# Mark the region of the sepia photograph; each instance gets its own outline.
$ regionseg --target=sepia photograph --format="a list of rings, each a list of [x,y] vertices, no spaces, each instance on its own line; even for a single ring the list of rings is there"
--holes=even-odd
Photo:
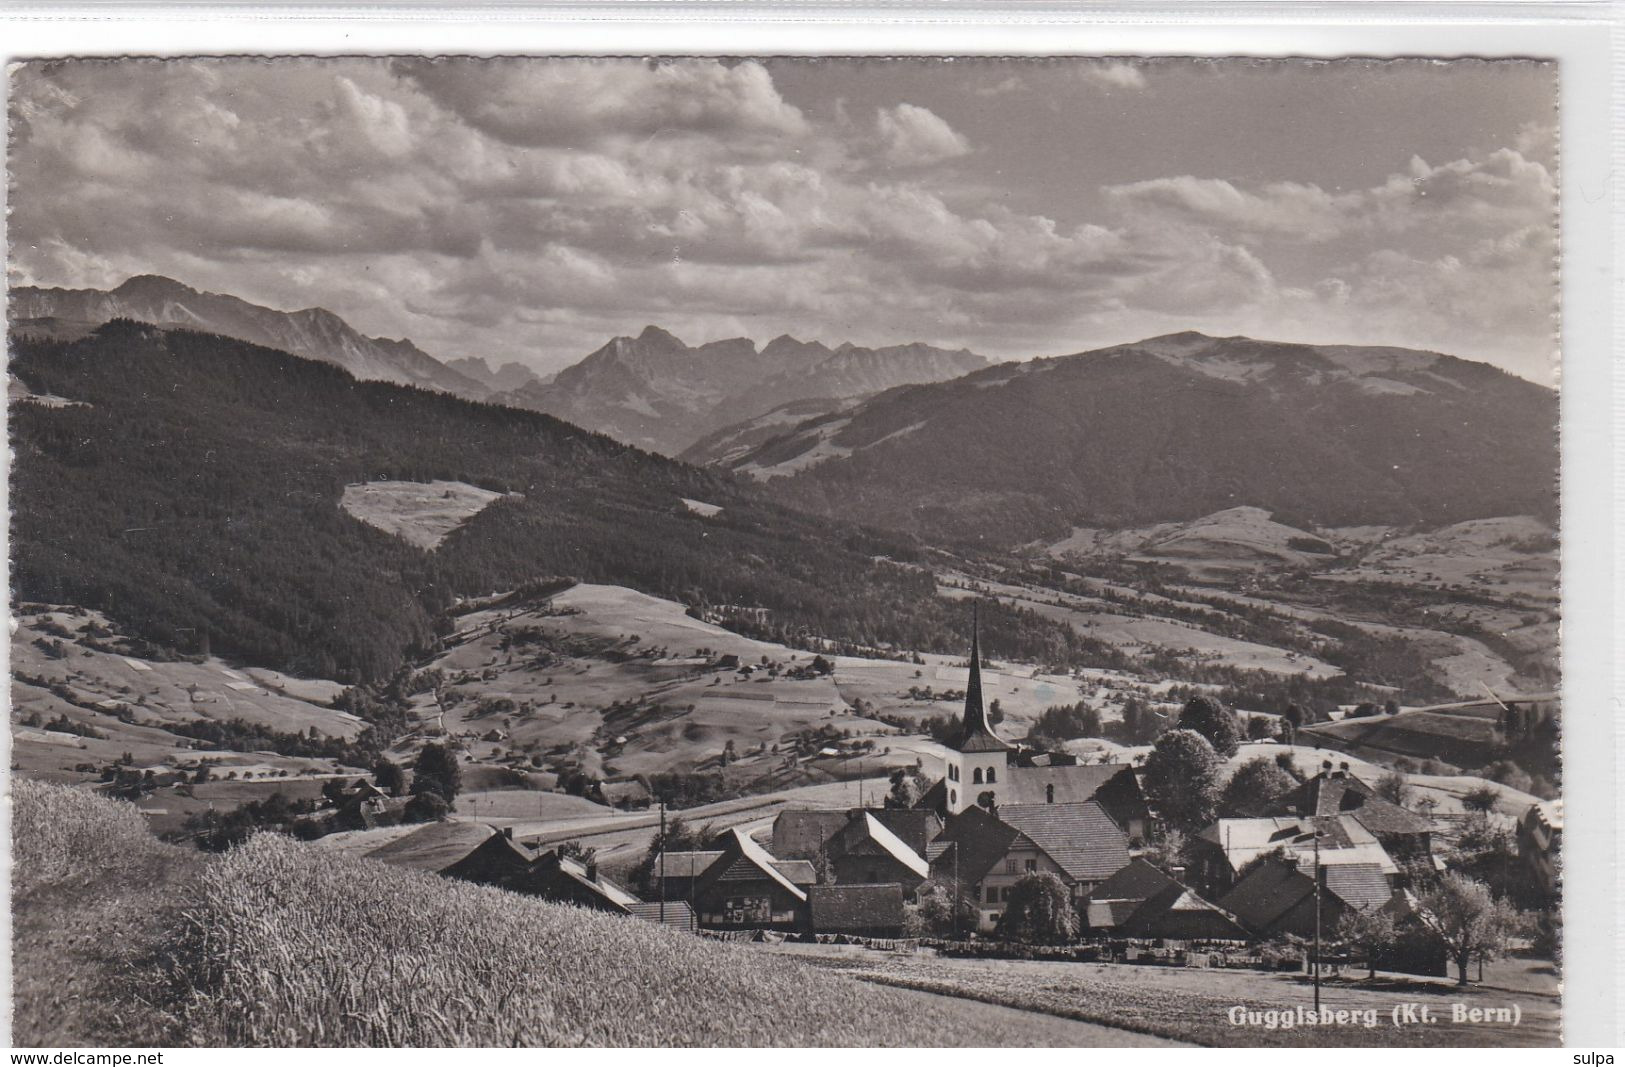
[[[1564,1043],[1559,63],[1546,59],[1099,56],[1058,57],[143,56],[21,59],[7,67],[11,1029],[17,1047],[1551,1047]]]

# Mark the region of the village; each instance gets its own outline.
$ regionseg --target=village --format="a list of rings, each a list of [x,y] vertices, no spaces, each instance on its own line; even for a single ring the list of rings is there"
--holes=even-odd
[[[1495,811],[1495,795],[1474,798],[1461,813],[1439,813],[1431,800],[1406,807],[1402,776],[1367,782],[1351,770],[1351,759],[1329,748],[1301,746],[1241,764],[1219,806],[1186,812],[1177,777],[1201,775],[1180,763],[1180,745],[1208,750],[1226,745],[1224,710],[1196,697],[1156,748],[1131,762],[1091,762],[1006,741],[991,722],[984,700],[981,651],[973,642],[961,716],[934,781],[917,768],[896,768],[880,804],[831,806],[779,805],[774,816],[704,832],[663,807],[642,862],[611,874],[585,841],[489,824],[475,845],[436,870],[458,879],[731,940],[859,945],[886,951],[1178,964],[1314,971],[1329,964],[1468,981],[1469,968],[1551,939],[1527,914],[1556,898],[1561,802],[1533,802],[1517,816]],[[363,778],[335,798],[350,827],[393,823],[405,803]],[[607,786],[625,807],[650,814],[648,793],[633,780]],[[1482,868],[1496,847],[1495,895],[1451,860]]]

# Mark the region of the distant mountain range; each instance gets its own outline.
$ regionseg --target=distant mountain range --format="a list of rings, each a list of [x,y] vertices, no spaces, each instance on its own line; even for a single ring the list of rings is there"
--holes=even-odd
[[[163,276],[134,276],[113,290],[15,287],[10,290],[10,317],[14,330],[76,337],[117,317],[160,326],[186,328],[245,341],[341,367],[360,380],[376,380],[437,390],[475,399],[486,397],[492,390],[488,386],[421,351],[411,341],[365,337],[332,312],[319,307],[287,312],[260,306],[230,295],[202,292]]]
[[[763,427],[739,426],[706,443],[713,464],[763,480],[778,499],[800,509],[911,532],[930,540],[1010,545],[1067,534],[1073,526],[1113,528],[1193,518],[1242,504],[1266,508],[1294,525],[1449,523],[1510,513],[1554,517],[1558,466],[1556,393],[1482,363],[1408,349],[1301,345],[1183,333],[1093,352],[993,366],[950,381],[898,388],[763,437]]]
[[[745,337],[691,347],[654,325],[635,338],[617,337],[573,366],[547,378],[514,361],[495,369],[477,356],[440,361],[408,341],[365,337],[332,312],[316,307],[290,313],[261,306],[231,295],[201,292],[165,276],[134,276],[113,290],[16,287],[9,292],[13,331],[74,339],[115,318],[217,334],[339,366],[358,379],[388,381],[555,415],[582,427],[658,453],[675,455],[709,433],[791,402],[851,400],[901,385],[945,380],[986,366],[988,361],[966,350],[950,351],[917,344],[871,349],[844,343],[836,348],[781,336],[759,350]]]
[[[797,400],[838,400],[866,396],[901,385],[945,380],[988,366],[984,358],[964,350],[951,351],[918,344],[873,349],[847,344],[834,348],[781,335],[759,350],[751,339],[737,338],[691,347],[664,330],[651,325],[636,337],[618,337],[543,385],[529,385],[496,398],[503,402],[549,413],[576,424],[662,454],[675,455],[712,432]]]

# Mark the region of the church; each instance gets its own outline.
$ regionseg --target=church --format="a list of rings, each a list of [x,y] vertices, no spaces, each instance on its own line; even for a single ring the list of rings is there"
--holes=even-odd
[[[945,776],[921,797],[919,806],[930,808],[949,818],[975,806],[996,814],[1001,807],[1098,802],[1132,840],[1145,841],[1150,814],[1132,767],[1124,763],[1079,765],[1069,754],[1037,752],[1015,746],[998,736],[988,718],[983,696],[978,622],[974,614],[969,668],[962,721],[957,736],[945,746]]]

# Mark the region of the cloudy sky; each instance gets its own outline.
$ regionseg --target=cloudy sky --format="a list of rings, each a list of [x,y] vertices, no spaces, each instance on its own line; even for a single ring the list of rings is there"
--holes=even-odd
[[[349,60],[70,62],[13,69],[10,283],[105,288],[141,272],[287,309],[324,305],[370,335],[407,336],[441,359],[471,355],[553,371],[620,335],[656,322],[692,343],[744,334],[761,342],[779,334],[873,345],[920,340],[1006,358],[1061,354],[1183,329],[1290,340],[1408,345],[1490,361],[1531,379],[1551,381],[1554,346],[1555,68],[1531,63],[1029,60],[889,61]]]

